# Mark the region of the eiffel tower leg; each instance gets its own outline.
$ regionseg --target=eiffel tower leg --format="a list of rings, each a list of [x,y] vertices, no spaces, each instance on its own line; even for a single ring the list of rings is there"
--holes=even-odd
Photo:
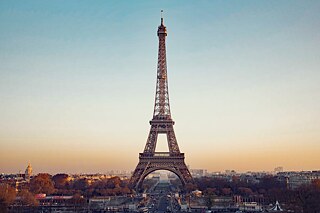
[[[139,182],[141,182],[141,179],[142,175],[144,172],[147,166],[147,163],[146,162],[142,162],[140,160],[136,168],[133,173],[129,183],[129,186],[132,188],[137,188]]]
[[[169,125],[168,129],[170,129],[167,132],[167,140],[170,154],[171,153],[180,153],[179,146],[178,146],[174,131],[173,126],[174,125]]]
[[[185,182],[185,184],[184,185],[188,183],[194,183],[194,181],[189,170],[184,162],[182,162],[180,167],[179,170]]]
[[[147,141],[144,151],[146,153],[154,153],[156,148],[156,145],[158,134],[156,130],[157,130],[157,128],[153,126],[151,126],[151,127]]]

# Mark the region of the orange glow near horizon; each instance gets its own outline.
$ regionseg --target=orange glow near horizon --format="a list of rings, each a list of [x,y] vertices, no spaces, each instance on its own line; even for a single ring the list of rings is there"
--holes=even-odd
[[[149,131],[154,104],[157,69],[158,44],[157,29],[160,22],[159,11],[163,8],[166,13],[164,19],[168,34],[166,41],[170,109],[175,122],[174,129],[180,150],[185,154],[185,162],[192,168],[213,171],[235,170],[240,172],[251,171],[272,171],[275,167],[283,166],[285,170],[320,170],[320,26],[320,1],[194,1],[184,4],[178,1],[84,1],[80,4],[74,0],[64,1],[63,6],[55,1],[0,1],[0,173],[11,173],[24,172],[29,160],[35,173],[102,173],[112,170],[133,170],[138,162],[138,154],[143,151]],[[166,143],[159,144],[159,150],[166,149]]]
[[[37,173],[43,172],[53,173],[103,173],[112,170],[133,170],[138,160],[138,153],[143,150],[144,140],[136,144],[132,144],[125,149],[121,146],[116,146],[121,142],[111,143],[104,143],[101,141],[100,145],[94,144],[87,141],[77,141],[63,141],[57,142],[53,141],[49,143],[55,146],[47,147],[48,141],[41,146],[37,143],[33,144],[23,140],[23,143],[29,146],[2,147],[0,158],[0,162],[1,172],[16,173],[20,170],[23,172],[29,160]],[[298,143],[294,146],[288,146],[293,141],[278,143],[261,144],[254,147],[254,143],[243,146],[238,142],[232,146],[215,143],[211,148],[202,149],[202,147],[194,146],[187,146],[181,141],[178,142],[184,146],[182,151],[186,154],[186,163],[192,168],[202,168],[211,171],[224,171],[227,169],[233,169],[240,172],[251,171],[271,171],[278,166],[283,166],[285,170],[289,171],[294,170],[317,170],[320,163],[318,155],[320,151],[319,145],[315,143],[314,146],[304,146]]]

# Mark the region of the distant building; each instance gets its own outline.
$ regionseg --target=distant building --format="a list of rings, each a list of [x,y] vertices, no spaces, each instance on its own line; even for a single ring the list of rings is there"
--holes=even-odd
[[[162,183],[169,183],[170,182],[167,174],[165,173],[160,173],[160,175],[159,182]]]
[[[282,166],[278,166],[280,167],[276,167],[274,170],[275,175],[276,174],[282,172],[284,171],[282,170],[284,170]]]
[[[315,174],[309,173],[307,174],[299,174],[291,176],[290,176],[288,180],[289,188],[293,189],[297,188],[302,185],[310,184],[312,181],[320,178],[320,176],[319,174]]]
[[[25,171],[25,180],[29,182],[32,175],[32,168],[30,162],[29,162],[27,167]]]
[[[207,175],[207,170],[203,169],[190,169],[190,172],[193,177],[202,177]]]
[[[262,207],[261,204],[260,204],[256,202],[244,202],[239,206],[239,210],[247,212],[260,212],[262,211]]]
[[[287,185],[287,187],[291,189],[295,189],[303,185],[307,185],[312,183],[313,180],[320,179],[320,171],[303,171],[301,172],[284,172],[278,173],[278,179],[280,179],[280,178],[286,181]]]
[[[236,175],[237,174],[235,170],[225,170],[225,174],[228,175]]]

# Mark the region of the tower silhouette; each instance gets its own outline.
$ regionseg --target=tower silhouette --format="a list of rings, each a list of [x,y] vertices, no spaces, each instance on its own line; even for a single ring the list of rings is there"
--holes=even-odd
[[[151,126],[149,134],[143,153],[139,153],[139,162],[130,180],[130,184],[132,187],[137,189],[141,188],[143,181],[147,175],[156,170],[167,170],[176,174],[184,185],[188,183],[193,183],[193,179],[184,161],[184,153],[180,152],[179,148],[173,128],[174,122],[171,117],[168,88],[166,55],[166,45],[165,40],[167,35],[167,31],[164,25],[162,15],[161,18],[161,23],[158,29],[157,34],[159,38],[158,60],[157,73],[157,78],[155,100],[153,117],[150,123]],[[157,139],[159,134],[166,134],[168,144],[169,152],[156,152]]]

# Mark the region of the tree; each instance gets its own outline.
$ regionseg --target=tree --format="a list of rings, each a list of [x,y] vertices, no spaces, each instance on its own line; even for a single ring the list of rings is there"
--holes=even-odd
[[[119,188],[120,187],[121,179],[119,177],[115,176],[116,177],[109,178],[107,182],[107,187],[109,188],[113,188],[111,189],[115,188]]]
[[[53,176],[52,179],[54,183],[55,188],[60,189],[66,189],[67,184],[68,185],[70,178],[71,177],[67,174],[57,174]]]
[[[131,190],[127,187],[123,187],[122,189],[121,187],[121,194],[131,194]]]
[[[74,205],[75,206],[80,206],[84,204],[85,204],[86,201],[81,194],[77,193],[74,195],[73,196],[71,201]]]
[[[314,181],[313,179],[312,186],[313,186],[315,190],[320,191],[320,179],[315,179]]]
[[[205,198],[206,206],[208,207],[209,211],[213,205],[213,199],[215,195],[216,191],[217,192],[216,188],[208,188],[204,190],[205,194]]]
[[[216,188],[209,188],[205,189],[204,193],[205,191],[205,194],[210,195],[215,195],[217,191]]]
[[[21,204],[24,206],[38,206],[39,204],[39,202],[35,199],[34,195],[27,190],[25,190],[25,189],[21,191],[18,195],[20,198]]]
[[[239,187],[238,189],[241,195],[248,196],[252,195],[253,193],[253,192],[250,188],[244,187]]]
[[[229,188],[222,188],[222,190],[221,191],[223,195],[230,195],[231,193],[231,189]]]
[[[16,197],[16,193],[15,189],[7,184],[0,184],[0,209],[7,209],[8,206],[13,203]]]
[[[77,190],[83,191],[84,192],[89,186],[88,180],[84,178],[80,179],[79,179],[73,182],[73,188]]]
[[[196,185],[191,183],[187,183],[185,186],[185,190],[188,192],[194,191],[196,189]]]
[[[320,201],[319,203],[320,197],[320,190],[319,183],[318,181],[314,181],[313,183],[308,185],[304,185],[300,186],[297,190],[298,195],[298,199],[300,202],[303,209],[303,212],[308,212],[313,213],[320,212]]]
[[[36,176],[30,181],[30,191],[36,194],[40,193],[51,194],[55,192],[55,190],[53,182],[50,175],[46,173],[41,173]]]
[[[209,211],[213,205],[213,200],[214,196],[212,194],[208,194],[206,198],[206,206],[208,207]]]

